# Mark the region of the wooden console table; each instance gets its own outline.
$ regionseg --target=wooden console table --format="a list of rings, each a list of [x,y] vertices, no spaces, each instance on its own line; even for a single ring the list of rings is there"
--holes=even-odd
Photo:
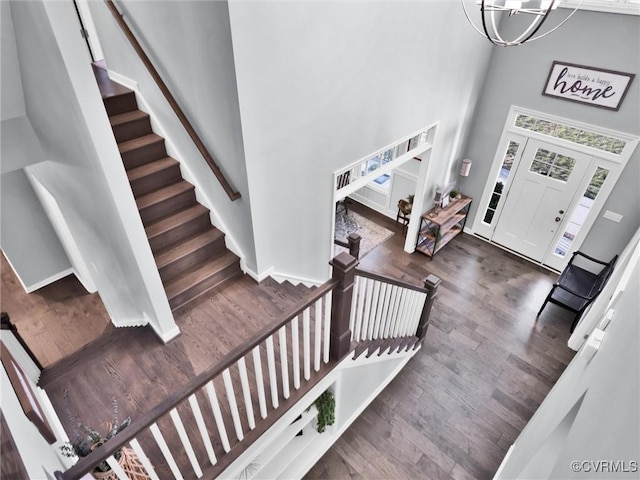
[[[432,258],[441,249],[451,240],[463,231],[466,220],[472,200],[472,198],[464,195],[459,199],[450,201],[448,205],[437,212],[435,207],[424,213],[421,217],[420,229],[416,243],[416,250],[421,252]]]

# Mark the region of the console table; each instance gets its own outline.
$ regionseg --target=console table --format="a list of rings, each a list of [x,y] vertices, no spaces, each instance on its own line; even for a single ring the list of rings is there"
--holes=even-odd
[[[416,243],[416,250],[432,258],[441,249],[456,236],[462,232],[464,227],[472,200],[472,198],[467,196],[462,195],[461,198],[453,200],[445,207],[440,209],[433,208],[422,215],[419,233]]]

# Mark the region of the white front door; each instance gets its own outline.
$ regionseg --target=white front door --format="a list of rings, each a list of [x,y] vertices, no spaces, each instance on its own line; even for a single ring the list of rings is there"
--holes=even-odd
[[[494,242],[528,257],[538,262],[542,262],[555,237],[592,161],[592,156],[536,140],[529,139],[512,182],[492,238]]]

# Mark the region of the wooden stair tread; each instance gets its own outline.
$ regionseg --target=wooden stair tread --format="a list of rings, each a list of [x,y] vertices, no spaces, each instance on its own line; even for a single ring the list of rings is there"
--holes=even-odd
[[[133,121],[149,118],[149,116],[147,113],[140,110],[135,110],[123,113],[114,115],[109,117],[110,123],[112,127],[116,127]]]
[[[154,133],[152,133],[147,135],[133,139],[122,142],[118,144],[119,150],[121,154],[129,152],[155,143],[164,141],[163,137],[161,137]]]
[[[208,209],[200,204],[193,205],[195,206],[175,212],[168,216],[158,221],[157,221],[145,228],[148,239],[162,234],[170,230],[199,216],[210,213]]]
[[[155,161],[153,161],[127,171],[127,173],[130,183],[144,177],[174,166],[179,165],[178,161],[171,157],[165,157]]]
[[[142,196],[136,199],[136,201],[139,211],[150,206],[161,202],[180,194],[195,188],[192,184],[183,180],[165,187],[161,188],[150,193]]]
[[[230,251],[225,251],[222,255],[191,270],[190,270],[175,278],[165,284],[165,289],[170,300],[190,289],[194,285],[212,276],[230,266],[238,262],[238,257]]]
[[[224,234],[219,230],[212,227],[212,228],[204,232],[198,234],[158,253],[158,254],[155,258],[158,268],[162,268],[176,260],[185,256],[207,245],[224,238]]]

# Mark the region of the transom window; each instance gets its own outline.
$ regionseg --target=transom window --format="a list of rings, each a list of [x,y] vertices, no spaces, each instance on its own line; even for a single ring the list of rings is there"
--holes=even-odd
[[[514,125],[517,127],[569,141],[577,144],[586,146],[617,155],[621,155],[626,145],[626,141],[621,139],[596,133],[583,129],[576,128],[563,124],[546,120],[523,114],[517,114],[515,120]]]

